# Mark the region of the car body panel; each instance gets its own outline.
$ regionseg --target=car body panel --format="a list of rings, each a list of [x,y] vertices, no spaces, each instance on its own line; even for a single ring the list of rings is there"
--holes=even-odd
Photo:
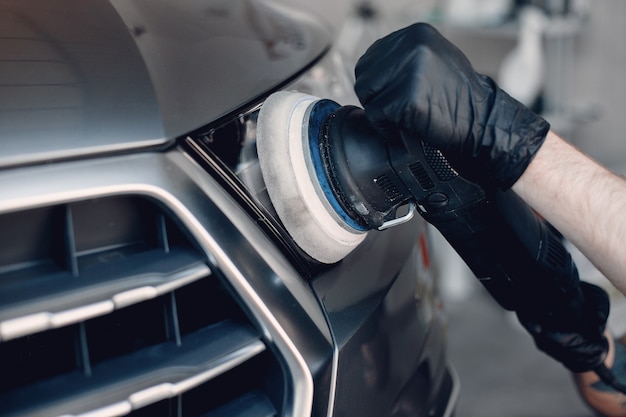
[[[311,16],[295,8],[268,1],[231,0],[227,1],[189,1],[184,8],[169,0],[114,0],[114,5],[132,32],[153,80],[165,127],[165,134],[169,137],[179,136],[236,110],[244,103],[248,102],[289,79],[306,67],[326,49],[330,42],[329,29]]]
[[[445,357],[445,334],[442,330],[446,318],[441,308],[441,301],[436,294],[434,277],[424,240],[428,232],[424,223],[419,220],[382,233],[370,234],[365,242],[336,267],[315,277],[312,284],[325,307],[338,347],[338,368],[335,416],[365,415],[381,416],[396,415],[416,416],[427,415],[442,415],[429,409],[434,407],[433,395],[445,390],[440,383],[446,370]],[[406,389],[408,395],[398,395]]]
[[[90,2],[40,2],[27,0],[4,2],[0,7],[2,65],[0,71],[0,166],[16,165],[149,145],[161,144],[166,140],[159,110],[149,74],[131,35],[115,10],[108,2],[97,0]]]
[[[2,35],[0,82],[0,167],[41,162],[104,152],[116,152],[150,146],[165,146],[177,137],[227,115],[295,76],[320,56],[329,44],[330,26],[312,15],[278,3],[240,0],[203,2],[191,1],[183,9],[175,1],[115,1],[95,0],[88,2],[69,0],[42,3],[30,0],[3,2],[0,8],[0,24]]]

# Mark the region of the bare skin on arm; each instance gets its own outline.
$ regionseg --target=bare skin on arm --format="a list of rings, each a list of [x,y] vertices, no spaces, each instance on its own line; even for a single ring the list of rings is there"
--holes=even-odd
[[[550,222],[587,256],[590,260],[622,293],[626,294],[626,257],[623,252],[626,241],[626,180],[603,167],[552,132],[549,132],[545,142],[524,173],[513,186],[513,190],[538,212]]]

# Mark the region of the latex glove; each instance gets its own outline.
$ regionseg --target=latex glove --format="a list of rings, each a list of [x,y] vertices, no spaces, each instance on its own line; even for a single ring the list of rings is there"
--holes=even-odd
[[[582,302],[574,301],[566,305],[554,306],[548,311],[536,311],[532,305],[517,311],[518,317],[521,323],[533,338],[538,349],[560,362],[572,372],[584,372],[593,370],[603,362],[609,349],[609,343],[605,336],[605,327],[609,312],[609,298],[605,291],[595,285],[580,281],[580,288],[584,296]]]
[[[384,134],[391,129],[401,129],[441,150],[463,176],[490,182],[503,189],[509,188],[522,174],[543,142],[549,129],[549,124],[503,91],[489,77],[476,73],[465,55],[430,25],[419,23],[393,33],[374,43],[358,61],[355,71],[356,78],[355,91],[371,123]],[[460,163],[468,166],[458,169]]]
[[[582,397],[589,406],[600,416],[605,416],[622,417],[626,416],[626,410],[624,407],[624,394],[611,385],[600,379],[595,373],[588,372],[575,374],[575,379],[577,387]],[[611,364],[610,371],[619,385],[626,386],[626,347],[621,340],[613,340],[611,336],[607,335],[611,349],[610,358],[606,360]]]

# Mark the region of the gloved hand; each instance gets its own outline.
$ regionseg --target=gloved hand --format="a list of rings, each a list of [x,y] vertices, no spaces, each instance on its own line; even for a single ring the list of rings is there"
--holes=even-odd
[[[607,383],[606,379],[602,379],[598,380],[599,375],[594,375],[590,373],[576,374],[575,381],[578,389],[585,402],[600,416],[624,416],[624,395],[626,384],[626,347],[621,339],[609,340],[609,344],[612,352],[612,358],[610,370],[607,368],[611,375],[607,375],[607,378],[611,383]],[[613,339],[610,335],[608,338]]]
[[[477,74],[464,54],[428,24],[418,23],[389,35],[375,42],[359,60],[355,70],[356,79],[355,91],[372,125],[382,132],[397,129],[404,130],[440,149],[464,177],[490,182],[503,189],[509,188],[522,174],[543,142],[549,129],[549,124],[503,91],[489,77]]]
[[[519,321],[532,336],[538,349],[560,362],[572,372],[583,372],[590,371],[602,364],[609,349],[608,341],[604,335],[605,327],[609,312],[609,299],[605,291],[595,285],[580,281],[580,289],[584,297],[572,300],[567,304],[552,306],[549,310],[538,309],[533,305],[522,307],[516,311]]]

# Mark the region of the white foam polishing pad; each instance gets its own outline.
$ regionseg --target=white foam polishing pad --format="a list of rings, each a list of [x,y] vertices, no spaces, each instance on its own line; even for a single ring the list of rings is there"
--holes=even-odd
[[[286,229],[297,245],[313,258],[323,263],[331,264],[340,261],[359,245],[365,238],[367,232],[353,229],[340,218],[332,207],[320,186],[311,157],[309,146],[310,127],[309,122],[310,110],[320,98],[300,93],[282,91],[270,95],[260,109],[257,124],[257,150],[261,171],[271,201],[279,217]],[[317,132],[314,126],[312,132]]]

